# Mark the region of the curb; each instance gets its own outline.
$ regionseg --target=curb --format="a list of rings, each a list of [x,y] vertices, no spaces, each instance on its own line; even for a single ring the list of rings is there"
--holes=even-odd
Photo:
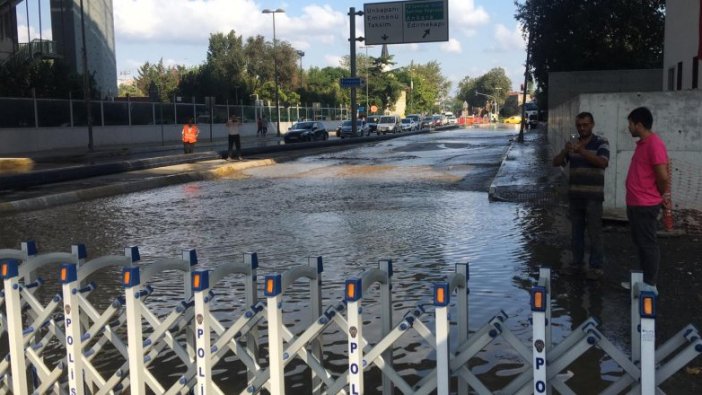
[[[9,175],[31,171],[34,165],[34,161],[30,158],[17,157],[19,158],[0,158],[0,175],[6,172],[11,174]]]
[[[125,182],[50,195],[46,196],[8,202],[0,203],[0,214],[12,214],[21,212],[37,210],[104,197],[136,192],[167,186],[191,182],[215,179],[224,177],[239,171],[255,167],[269,166],[280,162],[271,159],[258,160],[220,165],[207,170],[181,173],[151,178],[144,180]]]
[[[126,160],[90,165],[82,165],[44,170],[32,171],[27,173],[0,175],[0,183],[3,189],[18,189],[53,183],[126,172],[196,162],[206,160],[221,159],[226,156],[228,150],[211,150],[198,153],[188,154],[169,155],[151,158]],[[389,135],[362,137],[342,140],[331,140],[294,144],[269,145],[258,147],[251,147],[242,149],[242,155],[247,156],[292,151],[305,149],[337,146],[385,140],[429,132],[429,130]]]
[[[499,201],[506,200],[501,198],[497,194],[498,185],[496,185],[496,180],[501,177],[501,175],[505,166],[506,161],[513,147],[517,140],[512,140],[509,147],[505,152],[501,160],[500,166],[495,176],[492,181],[488,190],[488,196],[489,200]]]

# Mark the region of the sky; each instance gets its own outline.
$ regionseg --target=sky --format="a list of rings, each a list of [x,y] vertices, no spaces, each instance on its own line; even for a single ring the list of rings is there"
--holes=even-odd
[[[363,10],[364,3],[337,0],[113,0],[115,40],[118,80],[125,80],[135,76],[138,68],[147,61],[153,63],[162,59],[166,65],[196,66],[203,63],[206,57],[209,34],[219,32],[226,33],[232,30],[245,37],[261,35],[272,41],[273,33],[273,19],[271,14],[261,14],[264,9],[282,9],[286,11],[275,15],[276,39],[289,42],[293,47],[305,53],[302,62],[303,68],[337,66],[342,57],[349,54],[349,7],[355,7],[357,11]],[[452,92],[456,89],[457,83],[466,76],[477,77],[496,67],[503,67],[511,80],[513,89],[518,89],[523,80],[525,56],[525,46],[520,27],[514,17],[515,9],[513,0],[449,0],[449,41],[436,43],[406,44],[388,45],[397,67],[409,66],[411,62],[423,64],[436,60],[441,66],[443,73],[452,83]],[[30,38],[39,38],[38,9],[40,3],[43,13],[42,37],[46,39],[51,36],[48,16],[49,0],[26,0],[30,8]],[[27,12],[22,4],[18,9],[18,27],[20,42],[27,41]],[[359,41],[356,51],[376,57],[380,55],[381,46],[366,47]],[[363,18],[356,17],[356,37],[364,35]]]

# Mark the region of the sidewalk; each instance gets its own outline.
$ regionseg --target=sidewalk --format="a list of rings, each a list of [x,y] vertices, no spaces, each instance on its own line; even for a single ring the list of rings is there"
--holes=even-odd
[[[521,202],[537,204],[556,204],[559,192],[563,190],[564,184],[561,172],[556,168],[551,166],[546,131],[543,127],[524,132],[524,143],[518,143],[515,138],[505,155],[501,165],[489,189],[489,196],[491,200],[500,201]]]
[[[160,156],[183,154],[183,144],[170,142],[164,145],[160,144],[105,146],[97,147],[91,152],[87,147],[78,149],[66,149],[26,153],[16,153],[11,155],[14,159],[21,160],[26,163],[27,159],[34,162],[34,169],[38,170],[57,167],[62,167],[73,164],[93,164],[103,162],[149,158]],[[249,149],[259,147],[273,146],[282,144],[283,138],[274,135],[265,137],[255,136],[241,136],[242,149]],[[228,143],[227,139],[217,139],[211,142],[207,139],[203,139],[196,144],[195,153],[200,153],[210,151],[226,151]],[[0,162],[8,162],[6,158],[0,158]]]

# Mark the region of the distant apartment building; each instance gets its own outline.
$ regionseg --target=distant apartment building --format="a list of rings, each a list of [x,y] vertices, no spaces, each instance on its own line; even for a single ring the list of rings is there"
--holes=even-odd
[[[666,7],[665,40],[663,72],[663,89],[670,91],[700,89],[701,84],[700,77],[700,60],[702,56],[702,0],[668,0]]]
[[[9,62],[31,62],[43,59],[61,58],[67,63],[72,71],[83,74],[82,52],[83,44],[81,29],[81,13],[80,0],[49,0],[50,20],[43,20],[35,5],[25,14],[27,0],[0,0],[0,63]],[[99,90],[103,97],[115,96],[117,92],[117,82],[113,11],[113,0],[83,0],[88,68],[90,74],[94,76],[96,83],[95,89]],[[44,31],[48,25],[51,29],[51,37],[44,37],[39,34],[22,33],[21,37],[30,36],[21,42],[19,41],[17,12],[23,13],[29,21],[33,31],[41,31],[35,21],[40,21]],[[45,5],[46,1],[40,2]]]

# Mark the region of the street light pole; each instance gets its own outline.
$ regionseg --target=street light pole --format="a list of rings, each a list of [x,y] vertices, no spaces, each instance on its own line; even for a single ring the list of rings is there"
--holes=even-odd
[[[264,14],[272,14],[273,22],[273,48],[274,64],[275,96],[276,109],[277,117],[276,122],[277,136],[281,136],[280,127],[280,114],[279,91],[279,81],[278,70],[277,49],[276,34],[275,21],[275,13],[283,13],[286,11],[280,8],[279,8],[275,10],[265,9],[261,12]]]
[[[361,47],[365,49],[365,54],[366,58],[365,60],[366,82],[365,86],[366,90],[366,118],[367,118],[370,112],[369,108],[369,65],[368,48],[373,48],[373,46],[372,46],[365,45],[365,46]]]

